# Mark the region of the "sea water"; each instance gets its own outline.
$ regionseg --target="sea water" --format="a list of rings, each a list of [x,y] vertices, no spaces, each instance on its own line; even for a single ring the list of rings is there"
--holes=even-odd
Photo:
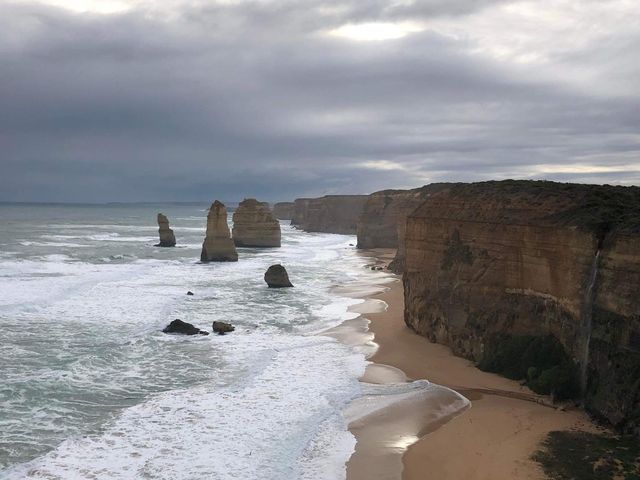
[[[351,236],[305,233],[282,223],[282,248],[270,249],[239,249],[240,262],[203,264],[198,261],[206,223],[206,206],[161,205],[141,206],[0,205],[0,478],[18,478],[315,479],[344,479],[346,463],[356,444],[343,413],[349,402],[368,393],[358,381],[367,363],[362,352],[318,333],[357,315],[346,309],[362,300],[336,296],[331,286],[365,281],[386,275],[364,268],[365,260],[356,253]],[[163,334],[161,329],[176,317],[210,332],[213,320],[233,323],[237,330],[230,335],[184,336]],[[285,264],[295,288],[267,289],[262,275],[273,263]],[[176,248],[157,248],[156,215],[160,211],[168,216],[177,238]]]

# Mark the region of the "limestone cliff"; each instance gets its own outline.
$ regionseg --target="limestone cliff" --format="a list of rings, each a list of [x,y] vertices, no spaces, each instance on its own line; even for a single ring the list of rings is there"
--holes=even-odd
[[[407,216],[423,203],[427,197],[444,189],[452,184],[439,183],[424,186],[420,188],[408,190],[387,190],[376,192],[368,196],[357,226],[357,247],[362,249],[373,248],[397,248],[397,254],[390,267],[397,273],[403,272],[404,264],[404,236]]]
[[[255,199],[251,198],[241,202],[233,215],[233,225],[232,234],[235,245],[241,247],[281,247],[281,236],[280,225],[278,221],[273,215],[267,203],[259,202]]]
[[[224,204],[216,200],[211,206],[208,213],[207,220],[206,236],[202,246],[201,257],[201,262],[238,261],[238,255],[233,241],[230,236],[230,232],[227,222],[227,213]]]
[[[169,221],[167,217],[161,213],[158,213],[157,217],[157,221],[159,228],[159,243],[155,246],[166,247],[173,247],[176,245],[176,241],[175,236],[173,230],[169,226]]]
[[[367,199],[367,195],[329,195],[319,198],[304,198],[295,200],[294,213],[290,224],[309,232],[317,232],[347,234],[356,234],[358,220],[362,212],[364,204]]]
[[[273,209],[273,214],[277,219],[282,220],[291,220],[294,214],[295,204],[294,202],[279,202],[274,204]]]
[[[406,231],[406,267],[403,279],[405,290],[405,320],[408,326],[433,341],[449,345],[455,353],[479,362],[506,336],[554,336],[579,366],[585,407],[623,430],[638,432],[640,421],[640,229],[640,188],[531,182],[506,181],[455,185],[430,197],[408,217]]]

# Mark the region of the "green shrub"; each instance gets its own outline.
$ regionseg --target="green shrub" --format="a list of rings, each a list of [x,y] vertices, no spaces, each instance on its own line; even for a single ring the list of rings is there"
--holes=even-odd
[[[604,434],[597,434],[582,432],[556,431],[550,433],[543,442],[539,451],[533,455],[533,459],[541,465],[548,478],[559,480],[604,480],[619,479],[636,480],[640,479],[640,443],[635,437],[617,437]]]
[[[535,392],[541,394],[552,394],[558,399],[576,398],[579,394],[579,372],[576,363],[567,355],[559,341],[551,335],[543,337],[527,336],[511,336],[501,335],[493,338],[486,344],[483,358],[478,367],[483,370],[493,372],[515,380],[526,380],[528,386]]]

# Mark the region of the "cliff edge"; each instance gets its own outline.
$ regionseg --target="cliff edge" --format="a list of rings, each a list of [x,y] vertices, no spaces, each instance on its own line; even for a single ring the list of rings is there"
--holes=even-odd
[[[410,190],[387,190],[376,192],[368,196],[363,208],[362,214],[357,225],[357,248],[363,249],[378,248],[397,248],[396,256],[390,266],[395,273],[401,273],[404,268],[404,239],[407,217],[431,195],[452,186],[448,183],[437,183]]]
[[[356,234],[358,221],[362,213],[364,205],[368,197],[367,195],[329,195],[318,198],[305,198],[295,199],[294,208],[291,224],[308,232],[334,233],[351,235]]]
[[[405,290],[405,321],[410,328],[436,342],[449,345],[455,353],[493,369],[508,369],[514,378],[524,374],[509,366],[510,356],[525,369],[524,377],[530,385],[553,394],[573,380],[586,408],[623,431],[640,432],[640,245],[640,188],[566,184],[524,181],[506,181],[456,185],[431,196],[407,218],[405,243],[406,265],[403,281]],[[541,352],[552,352],[556,359],[540,358]]]

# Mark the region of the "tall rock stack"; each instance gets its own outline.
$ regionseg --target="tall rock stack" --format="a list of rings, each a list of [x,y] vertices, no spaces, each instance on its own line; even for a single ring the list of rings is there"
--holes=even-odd
[[[176,245],[176,241],[175,236],[173,230],[169,226],[169,221],[167,217],[160,212],[157,216],[157,221],[159,228],[159,238],[160,242],[155,246],[166,247],[173,247]]]
[[[255,199],[251,198],[245,200],[240,203],[238,208],[233,215],[233,227],[232,234],[235,245],[239,247],[281,247],[281,236],[280,225],[277,219],[273,216],[267,203],[259,202]]]
[[[202,262],[213,262],[238,261],[238,255],[233,241],[230,236],[230,232],[227,222],[227,213],[224,204],[216,200],[211,206],[207,218],[207,223],[206,236],[202,246],[201,259]]]

